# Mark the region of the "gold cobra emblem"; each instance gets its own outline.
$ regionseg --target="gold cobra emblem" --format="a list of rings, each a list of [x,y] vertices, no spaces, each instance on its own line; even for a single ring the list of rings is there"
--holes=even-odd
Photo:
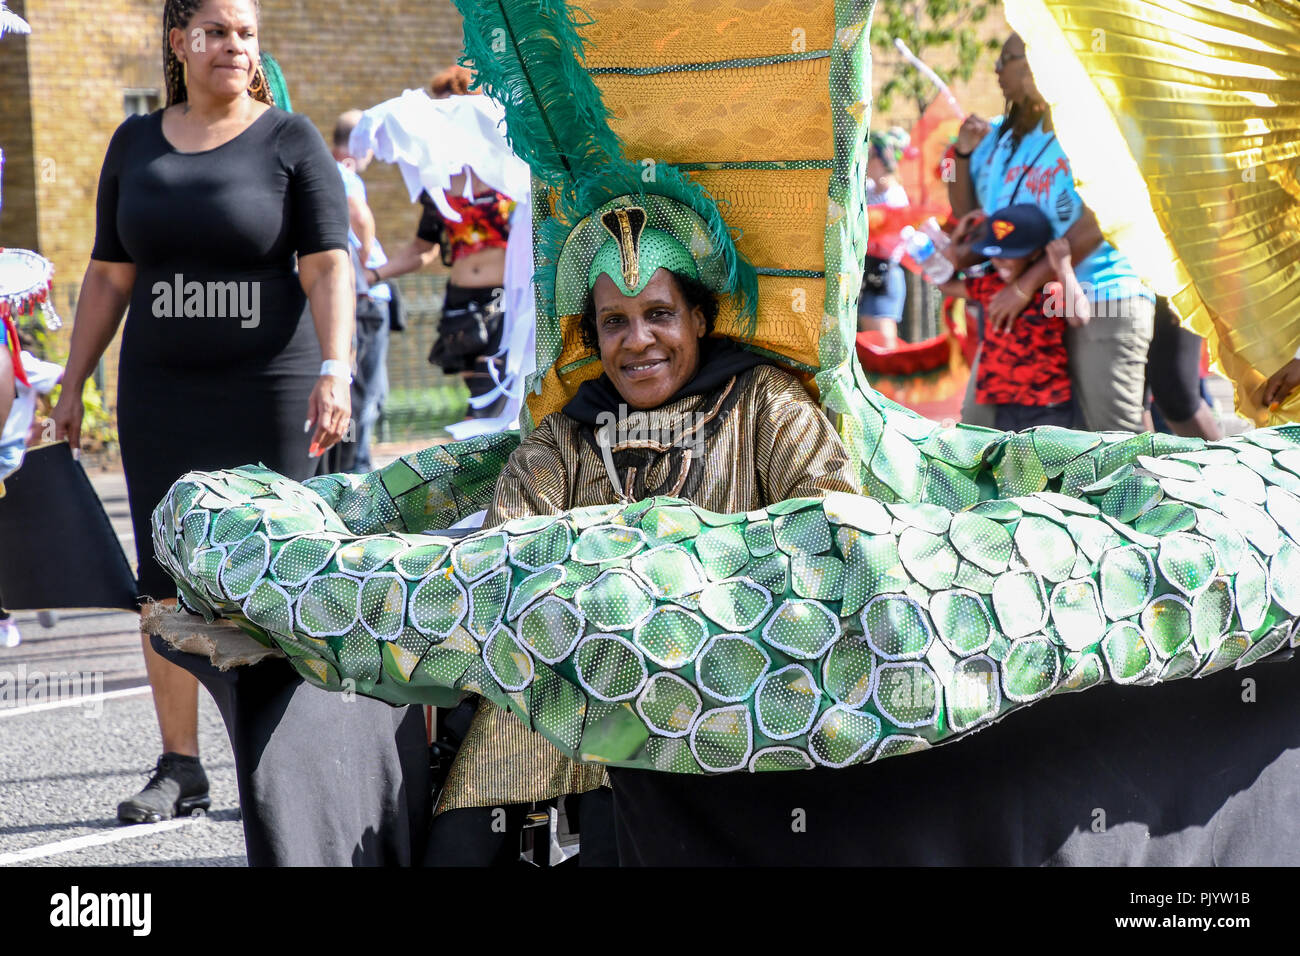
[[[618,243],[624,284],[629,290],[635,290],[639,284],[640,274],[639,251],[639,239],[648,219],[644,208],[637,206],[630,206],[611,210],[602,215],[601,220],[605,228]]]

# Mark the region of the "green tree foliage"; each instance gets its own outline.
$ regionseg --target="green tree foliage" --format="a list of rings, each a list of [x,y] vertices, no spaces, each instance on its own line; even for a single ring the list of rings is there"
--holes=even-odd
[[[113,456],[116,452],[118,440],[115,418],[107,405],[96,381],[92,378],[86,382],[83,394],[84,414],[81,429],[81,446],[84,454]],[[24,325],[24,330],[33,340],[32,353],[42,359],[65,367],[68,358],[70,333],[50,332],[39,319],[33,319]],[[45,420],[47,432],[42,441],[53,440],[52,426],[47,416],[61,394],[62,384],[58,384],[45,400],[46,407],[39,409],[37,418]]]
[[[980,27],[999,0],[877,0],[870,37],[876,50],[898,56],[893,40],[899,38],[948,83],[969,81],[977,68],[992,69],[992,62],[985,55],[999,49],[1004,38],[979,39]],[[898,68],[883,85],[876,99],[875,108],[883,112],[891,110],[896,97],[903,97],[915,106],[918,119],[935,95],[933,84],[910,64],[900,60]],[[950,51],[940,62],[926,55],[939,50]],[[956,65],[949,65],[955,52]]]

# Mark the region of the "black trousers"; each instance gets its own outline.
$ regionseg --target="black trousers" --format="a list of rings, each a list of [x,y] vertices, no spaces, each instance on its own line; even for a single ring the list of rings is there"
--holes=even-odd
[[[1200,363],[1204,339],[1182,328],[1165,298],[1158,298],[1156,307],[1153,338],[1149,349],[1146,374],[1148,388],[1156,405],[1168,421],[1185,422],[1194,416],[1202,400],[1200,389]]]

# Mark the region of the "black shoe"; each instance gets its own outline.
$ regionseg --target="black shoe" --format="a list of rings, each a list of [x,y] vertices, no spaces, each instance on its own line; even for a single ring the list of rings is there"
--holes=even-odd
[[[197,810],[206,811],[209,807],[208,780],[198,758],[169,752],[160,757],[149,781],[139,793],[118,805],[118,820],[122,823],[154,823],[180,816],[190,816]]]

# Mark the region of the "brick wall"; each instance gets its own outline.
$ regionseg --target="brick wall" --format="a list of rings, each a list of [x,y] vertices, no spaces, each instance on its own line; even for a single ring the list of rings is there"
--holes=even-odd
[[[262,42],[283,66],[295,110],[309,116],[329,143],[336,116],[349,108],[364,109],[401,94],[405,89],[424,86],[435,72],[455,62],[462,48],[462,21],[449,0],[384,0],[380,3],[358,3],[354,0],[277,0],[263,4]],[[413,239],[420,208],[411,203],[395,166],[374,162],[365,174],[369,201],[375,216],[379,239],[386,249],[395,249]]]
[[[160,87],[161,5],[153,0],[26,0],[26,15],[34,32],[28,37],[32,140],[39,251],[53,261],[62,296],[80,284],[94,237],[94,205],[100,169],[109,138],[123,118],[123,90]]]
[[[0,185],[0,246],[29,248],[37,244],[35,172],[33,161],[31,111],[31,95],[28,66],[28,41],[23,37],[7,33],[0,41],[0,147],[4,152],[3,180]],[[23,4],[15,1],[10,7],[22,14]]]
[[[17,0],[9,5],[32,23],[31,37],[6,36],[0,43],[0,144],[5,150],[4,204],[0,216],[0,245],[31,246],[53,261],[56,271],[55,303],[67,313],[88,263],[94,236],[94,202],[103,155],[111,135],[124,118],[124,91],[149,88],[163,94],[161,0]],[[264,5],[261,28],[263,45],[281,61],[296,111],[307,114],[328,141],[337,114],[349,108],[365,108],[423,83],[460,53],[460,20],[448,0],[387,0],[380,6],[345,0],[275,0]],[[394,167],[376,164],[366,176],[382,242],[391,247],[411,239],[418,216]],[[109,399],[115,392],[116,342],[104,357]]]

